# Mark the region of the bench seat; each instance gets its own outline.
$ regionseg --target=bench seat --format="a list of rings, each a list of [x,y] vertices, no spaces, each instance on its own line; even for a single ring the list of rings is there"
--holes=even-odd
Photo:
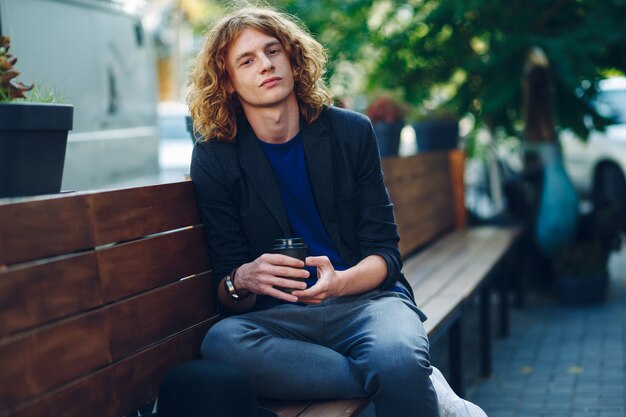
[[[520,229],[516,227],[507,228],[486,226],[452,232],[435,242],[432,246],[406,261],[403,271],[414,292],[417,305],[429,310],[428,306],[437,303],[438,297],[448,297],[457,298],[461,301],[466,301],[484,281],[491,271],[508,252],[519,235]],[[427,320],[425,324],[429,333],[433,325],[429,325]],[[439,321],[433,319],[433,324]]]

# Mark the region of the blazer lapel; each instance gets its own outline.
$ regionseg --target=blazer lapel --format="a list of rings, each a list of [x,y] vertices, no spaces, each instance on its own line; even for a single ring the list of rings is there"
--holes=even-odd
[[[271,213],[280,227],[284,236],[290,236],[290,230],[289,223],[285,208],[271,167],[253,131],[247,122],[239,123],[240,129],[237,136],[239,144],[238,149],[240,165],[245,174],[248,183],[268,208]]]
[[[310,180],[318,210],[325,228],[333,240],[339,235],[337,227],[334,204],[333,175],[332,162],[332,136],[327,127],[322,121],[323,116],[321,116],[316,121],[302,129],[306,161]]]

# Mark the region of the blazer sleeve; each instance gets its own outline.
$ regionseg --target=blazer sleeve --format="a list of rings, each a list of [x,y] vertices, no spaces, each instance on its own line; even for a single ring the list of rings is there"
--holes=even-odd
[[[361,249],[361,257],[364,258],[373,254],[382,256],[386,262],[388,274],[380,289],[384,290],[393,286],[401,276],[402,262],[398,246],[399,236],[393,210],[393,205],[383,180],[383,175],[379,153],[374,131],[369,119],[363,118],[361,123],[362,132],[357,155],[356,174],[358,189],[360,214],[357,225],[357,233]]]
[[[205,237],[208,249],[208,254],[212,263],[213,294],[217,294],[217,286],[223,277],[228,274],[235,268],[249,261],[249,247],[243,230],[239,213],[239,205],[233,185],[232,175],[228,175],[228,168],[224,166],[224,161],[229,158],[218,158],[213,147],[222,144],[200,143],[195,145],[192,155],[190,173],[194,186],[197,204],[204,227]]]

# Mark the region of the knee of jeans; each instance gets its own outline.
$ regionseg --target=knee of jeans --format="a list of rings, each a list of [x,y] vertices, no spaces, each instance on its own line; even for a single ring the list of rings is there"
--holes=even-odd
[[[241,326],[237,320],[231,320],[225,319],[220,321],[211,327],[205,336],[201,346],[201,354],[204,359],[225,360],[225,356],[232,354],[236,354],[239,344],[239,338],[240,332],[236,330]]]
[[[403,343],[390,343],[383,349],[378,349],[370,356],[370,368],[381,382],[387,380],[393,381],[399,383],[404,380],[412,384],[419,384],[419,381],[426,381],[432,372],[429,353],[427,345],[419,345]]]

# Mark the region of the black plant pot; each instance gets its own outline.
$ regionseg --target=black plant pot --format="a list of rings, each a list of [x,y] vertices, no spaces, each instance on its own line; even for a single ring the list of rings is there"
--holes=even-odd
[[[458,144],[459,132],[458,122],[455,120],[430,120],[415,123],[412,125],[416,135],[417,151],[422,152],[448,150],[456,148]]]
[[[375,132],[380,154],[381,157],[394,156],[398,156],[401,133],[404,126],[404,121],[390,122],[377,121],[372,123]]]
[[[581,305],[597,304],[605,301],[608,289],[609,281],[608,274],[600,272],[598,276],[583,277],[573,276],[556,276],[555,283],[559,299],[562,304],[574,306]]]
[[[66,150],[68,131],[72,129],[73,121],[73,105],[68,105],[33,103],[0,103],[0,198],[55,193],[60,192]]]

